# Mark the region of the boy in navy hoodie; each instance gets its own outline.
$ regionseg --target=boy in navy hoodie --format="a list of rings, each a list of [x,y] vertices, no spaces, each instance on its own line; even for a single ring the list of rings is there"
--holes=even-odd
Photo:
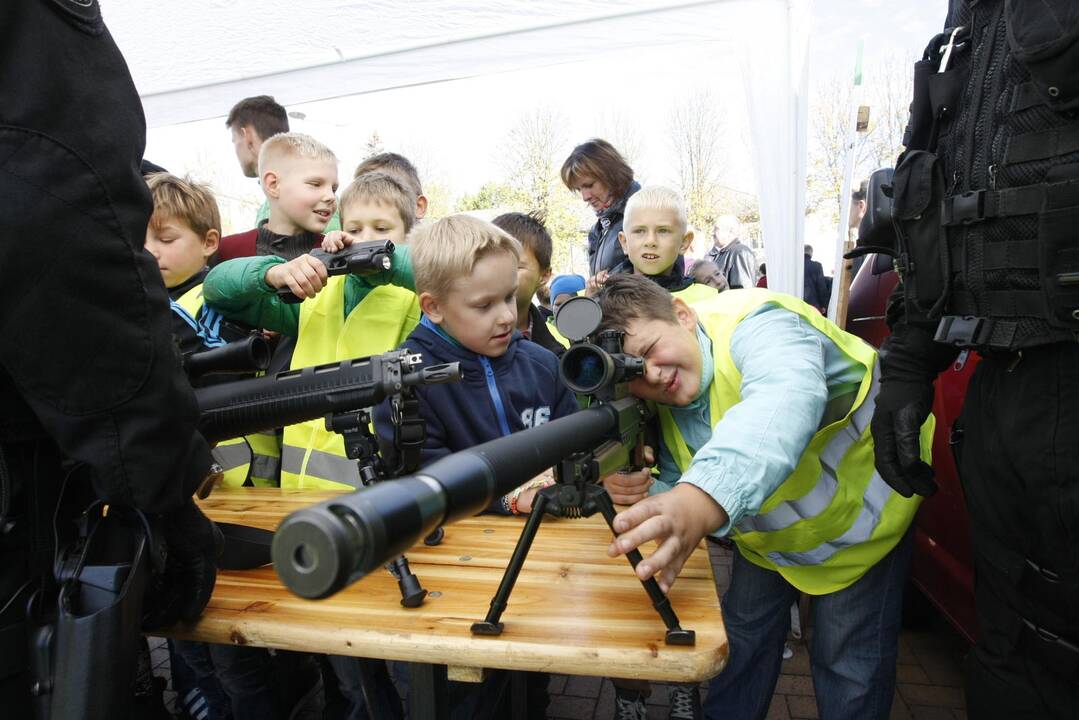
[[[547,349],[525,340],[517,329],[517,287],[521,244],[493,224],[465,215],[453,215],[414,230],[409,239],[416,293],[424,315],[403,346],[422,354],[426,365],[459,361],[462,373],[460,382],[416,387],[422,417],[426,423],[426,441],[420,456],[422,466],[454,452],[570,414],[579,408],[574,396],[559,378],[557,357]],[[450,694],[456,702],[453,718],[469,717],[497,693],[496,684],[505,681],[504,674],[494,675],[479,688],[451,683]],[[516,515],[528,514],[537,491],[554,480],[540,475],[495,502],[487,511]],[[528,673],[527,686],[529,717],[542,718],[548,703],[546,673]],[[375,424],[385,449],[392,434],[388,402],[375,409]]]
[[[521,245],[493,224],[465,215],[454,215],[415,229],[409,240],[416,291],[424,317],[403,345],[423,355],[425,365],[459,361],[463,376],[461,382],[417,387],[422,417],[426,423],[426,441],[420,458],[423,466],[442,456],[567,415],[578,408],[573,394],[559,379],[557,357],[548,350],[526,340],[516,331],[518,270]],[[500,499],[489,510],[506,514],[528,514],[537,489],[552,480],[537,478]],[[383,403],[375,412],[375,424],[383,440],[392,437],[388,403]]]

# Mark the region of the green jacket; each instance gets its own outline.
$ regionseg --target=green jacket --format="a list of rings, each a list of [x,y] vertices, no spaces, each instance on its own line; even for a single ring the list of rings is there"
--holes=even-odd
[[[204,280],[203,291],[205,303],[230,319],[255,327],[293,336],[298,334],[300,304],[283,303],[277,296],[275,289],[265,283],[265,274],[272,266],[284,263],[285,259],[275,256],[259,256],[229,260],[214,267]],[[394,253],[392,270],[362,277],[350,274],[345,288],[344,311],[346,317],[376,286],[390,284],[414,290],[414,280],[409,250],[404,246],[398,246]]]

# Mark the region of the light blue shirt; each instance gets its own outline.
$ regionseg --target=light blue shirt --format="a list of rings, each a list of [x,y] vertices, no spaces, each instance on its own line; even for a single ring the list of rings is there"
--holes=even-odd
[[[698,325],[697,335],[703,359],[701,392],[689,406],[669,408],[694,459],[682,478],[669,450],[661,445],[659,455],[659,477],[650,492],[668,491],[677,482],[688,482],[707,492],[727,513],[730,521],[714,534],[725,535],[744,516],[757,514],[765,501],[793,471],[813,435],[823,424],[827,410],[829,422],[846,413],[863,378],[866,369],[843,353],[833,342],[798,315],[775,304],[765,304],[746,317],[732,332],[730,356],[742,375],[741,400],[727,411],[715,428],[711,427],[709,388],[714,372],[711,340]]]

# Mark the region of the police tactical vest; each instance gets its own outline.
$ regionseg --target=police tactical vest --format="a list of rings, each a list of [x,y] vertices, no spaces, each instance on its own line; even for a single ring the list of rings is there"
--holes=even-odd
[[[224,474],[222,485],[226,487],[241,487],[249,482],[256,487],[277,487],[280,458],[280,441],[276,429],[268,429],[241,437],[220,441],[211,451],[214,461],[222,470]],[[197,323],[203,313],[203,289],[200,283],[189,290],[174,302]]]
[[[915,69],[910,121],[893,181],[894,220],[898,242],[896,267],[903,279],[907,317],[937,324],[936,340],[966,347],[1012,350],[1079,338],[1079,115],[1079,4],[1068,0],[1033,2],[977,0],[963,3],[949,19],[950,28],[933,39]]]
[[[743,517],[732,530],[732,537],[744,557],[758,566],[779,572],[790,584],[809,594],[826,594],[848,587],[890,552],[906,533],[922,498],[904,498],[889,487],[874,469],[873,442],[869,427],[879,386],[876,352],[861,340],[839,329],[808,304],[791,296],[760,289],[727,290],[709,301],[693,305],[700,323],[712,341],[714,376],[708,391],[712,427],[721,421],[726,411],[741,401],[741,375],[730,355],[730,341],[738,324],[760,306],[770,302],[795,313],[835,343],[842,352],[866,369],[852,406],[844,417],[817,430],[794,470],[763,503],[757,515]],[[693,461],[691,453],[668,408],[658,406],[663,441],[683,473]],[[934,422],[932,415],[921,429],[922,457],[929,463]]]
[[[319,294],[301,303],[297,343],[291,365],[292,369],[383,353],[398,347],[418,324],[421,315],[416,295],[406,289],[390,285],[380,286],[371,290],[346,318],[344,308],[345,285],[351,276],[333,276]],[[362,486],[356,461],[347,457],[342,437],[326,429],[323,418],[285,427],[282,452],[281,487],[296,488],[357,488]]]

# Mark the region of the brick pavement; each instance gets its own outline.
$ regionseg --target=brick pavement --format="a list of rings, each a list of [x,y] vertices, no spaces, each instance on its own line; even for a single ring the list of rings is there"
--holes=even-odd
[[[966,641],[939,616],[934,613],[924,628],[903,630],[900,639],[897,672],[897,688],[890,720],[966,720],[965,703],[962,688],[962,661],[968,649]],[[613,717],[614,691],[609,679],[557,675],[552,677],[550,686],[551,700],[547,715],[552,720],[607,720]],[[792,640],[793,657],[783,661],[780,678],[767,716],[768,720],[814,720],[818,717],[807,649],[803,642]],[[730,550],[709,544],[719,593],[729,584],[731,559]],[[650,720],[664,720],[667,716],[667,687],[661,683],[655,683],[647,703]],[[163,640],[151,639],[152,659],[156,673],[168,677],[168,659]],[[175,695],[170,689],[166,696],[170,709],[175,710]]]

